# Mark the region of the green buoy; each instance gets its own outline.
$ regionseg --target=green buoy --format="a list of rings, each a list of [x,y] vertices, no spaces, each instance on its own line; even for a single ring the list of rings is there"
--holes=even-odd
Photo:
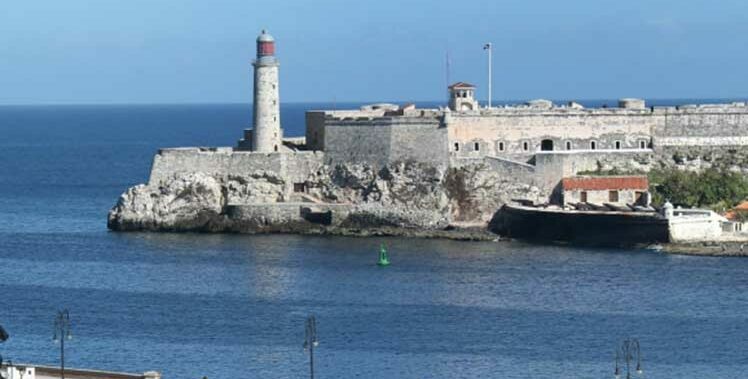
[[[381,243],[380,248],[379,259],[377,265],[380,266],[386,266],[390,265],[388,258],[387,252],[383,243],[382,245]]]

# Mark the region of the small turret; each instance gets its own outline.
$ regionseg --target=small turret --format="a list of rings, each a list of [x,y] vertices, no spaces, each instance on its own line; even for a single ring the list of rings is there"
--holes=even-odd
[[[450,108],[454,111],[477,110],[479,106],[474,97],[475,90],[475,86],[471,84],[463,82],[459,82],[449,86],[450,98],[449,108]]]

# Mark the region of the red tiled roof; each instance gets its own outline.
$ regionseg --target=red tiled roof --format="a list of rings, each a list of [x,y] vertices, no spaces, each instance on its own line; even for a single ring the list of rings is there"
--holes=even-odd
[[[748,201],[744,201],[739,204],[730,210],[727,211],[723,216],[726,218],[731,221],[740,221],[741,217],[740,218],[740,213],[745,213],[748,209]]]
[[[627,189],[648,190],[648,180],[646,176],[612,176],[604,177],[600,177],[568,177],[562,179],[562,186],[564,190],[610,190]]]
[[[744,201],[742,202],[733,208],[733,210],[748,211],[748,201]]]
[[[464,82],[458,82],[449,86],[449,88],[475,88],[475,86],[471,84]]]

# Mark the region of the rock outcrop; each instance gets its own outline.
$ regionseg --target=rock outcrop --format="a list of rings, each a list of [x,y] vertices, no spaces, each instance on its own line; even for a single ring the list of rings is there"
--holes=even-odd
[[[306,179],[304,194],[288,194],[289,183],[280,175],[270,172],[259,172],[246,175],[214,176],[200,172],[178,175],[157,184],[139,185],[128,189],[109,213],[108,227],[113,230],[228,232],[254,233],[275,232],[352,234],[440,235],[444,230],[453,230],[455,225],[468,225],[482,231],[501,204],[518,197],[539,200],[548,195],[533,186],[518,184],[516,178],[503,178],[478,164],[455,168],[411,162],[399,162],[381,167],[358,164],[323,165]]]
[[[162,187],[154,187],[142,184],[130,188],[121,195],[115,207],[109,212],[108,221],[108,227],[113,230],[140,230],[189,231],[206,230],[207,226],[222,214],[226,201],[227,185],[210,176],[198,172],[181,177],[177,177]]]

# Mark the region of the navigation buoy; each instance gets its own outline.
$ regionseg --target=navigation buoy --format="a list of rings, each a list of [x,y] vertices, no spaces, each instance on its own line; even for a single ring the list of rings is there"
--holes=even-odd
[[[386,266],[390,265],[388,258],[387,252],[383,243],[382,245],[381,243],[380,248],[379,259],[377,265],[380,266]]]

